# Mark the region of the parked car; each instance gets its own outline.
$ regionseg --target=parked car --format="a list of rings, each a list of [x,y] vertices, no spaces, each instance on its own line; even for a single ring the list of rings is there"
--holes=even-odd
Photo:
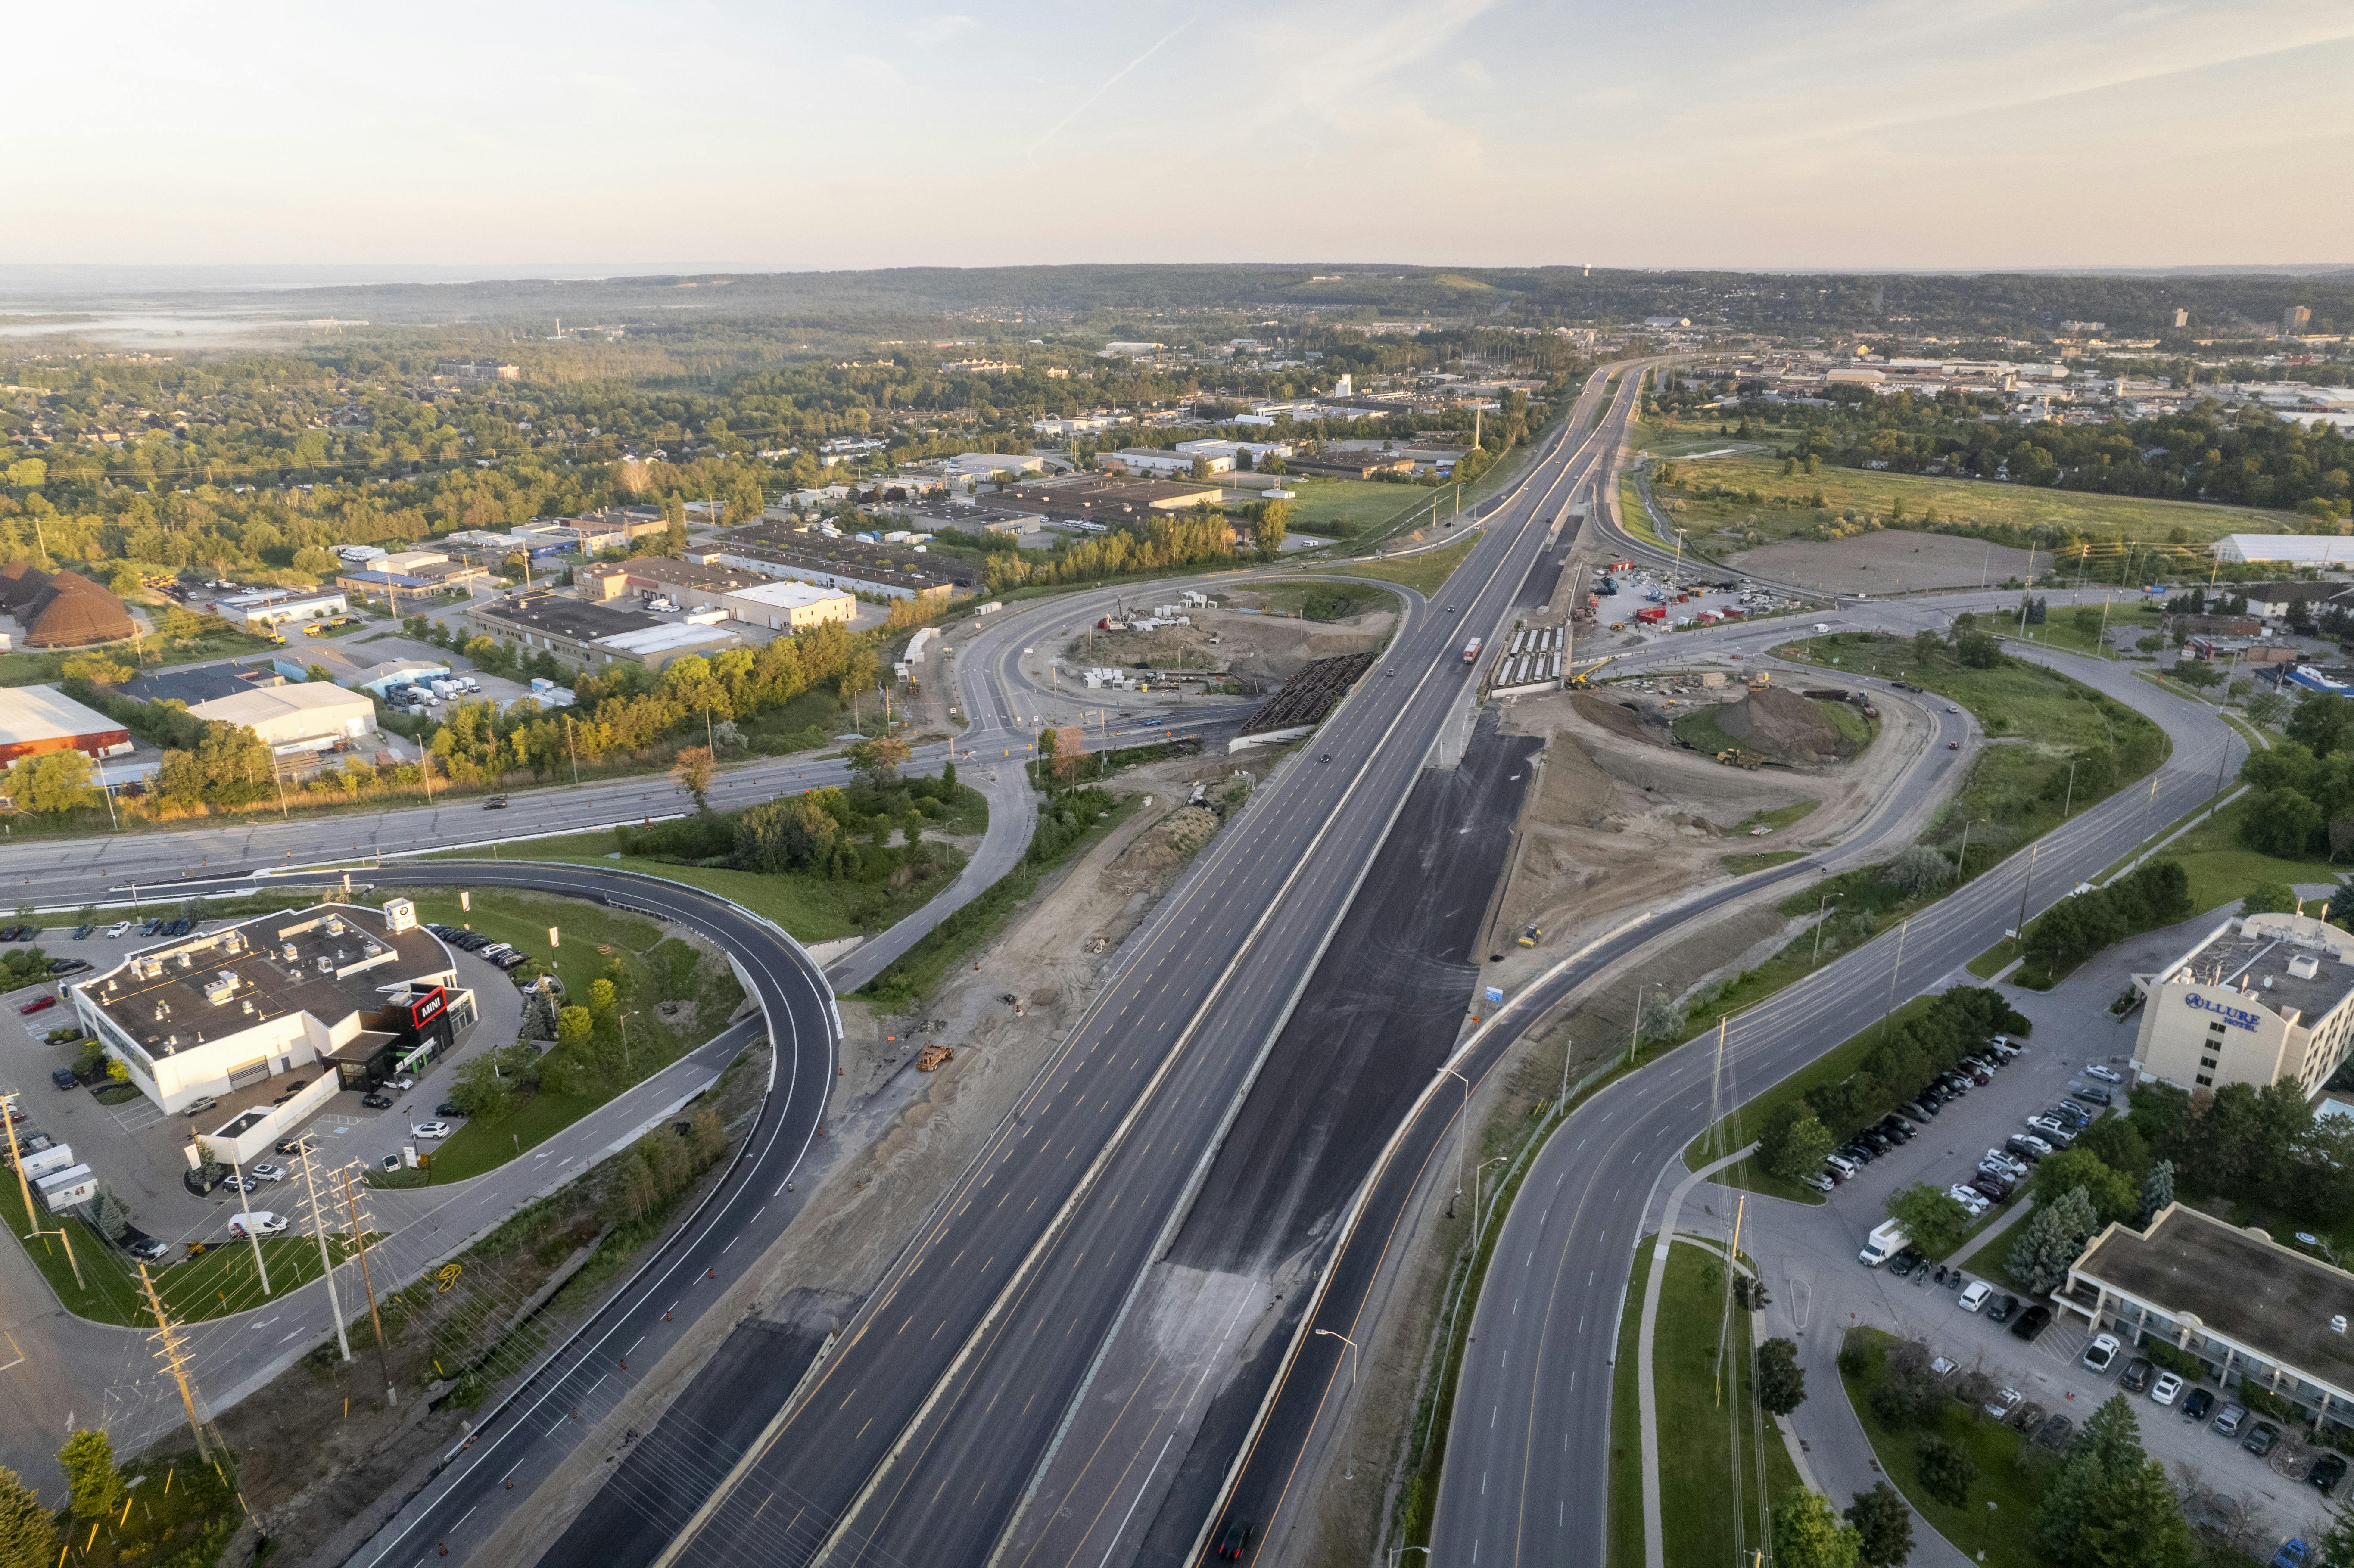
[[[2051,1308],[2037,1303],[2028,1307],[2012,1326],[2011,1332],[2015,1336],[2031,1342],[2041,1333],[2052,1319]]]
[[[1898,1107],[1901,1112],[1914,1120],[1916,1124],[1927,1121],[1935,1113],[1916,1100]]]
[[[429,1120],[412,1125],[410,1137],[422,1140],[446,1138],[451,1132],[447,1121]]]
[[[1834,1191],[1837,1183],[1831,1176],[1820,1172],[1811,1173],[1801,1179],[1802,1184],[1819,1192],[1828,1194]]]
[[[72,939],[79,941],[85,939],[92,934],[96,928],[94,924],[85,923],[77,927],[72,933]]]
[[[192,1118],[217,1108],[218,1102],[214,1097],[203,1096],[184,1107],[184,1114]]]
[[[1947,1195],[1955,1200],[1972,1218],[1981,1214],[1990,1206],[1991,1199],[1969,1185],[1956,1183],[1946,1190]]]
[[[249,1172],[251,1177],[260,1181],[274,1182],[285,1180],[289,1173],[287,1168],[273,1162],[265,1161],[254,1164]]]
[[[2316,1462],[2306,1478],[2308,1482],[2325,1496],[2333,1496],[2336,1488],[2348,1473],[2348,1459],[2335,1453],[2325,1453]]]
[[[1982,1308],[1994,1293],[1991,1285],[1983,1280],[1971,1282],[1957,1298],[1956,1304],[1963,1311],[1975,1313]]]
[[[2029,1119],[2026,1125],[2034,1134],[2057,1149],[2063,1149],[2073,1145],[2073,1134],[2056,1118],[2047,1115],[2039,1115]]]
[[[2228,1438],[2236,1436],[2248,1417],[2248,1412],[2244,1406],[2235,1404],[2230,1404],[2223,1406],[2211,1425],[2214,1432]]]
[[[50,974],[61,977],[79,973],[89,969],[93,967],[89,961],[78,959],[69,958],[52,961],[48,967]]]
[[[2090,1112],[2073,1101],[2063,1100],[2047,1107],[2046,1114],[2057,1118],[2073,1130],[2080,1130],[2093,1119]]]
[[[1889,1272],[1893,1277],[1907,1277],[1918,1265],[1925,1261],[1920,1255],[1908,1246],[1899,1251],[1889,1263]]]
[[[2181,1408],[2182,1418],[2190,1423],[2202,1420],[2214,1406],[2215,1397],[2211,1392],[2203,1388],[2193,1388],[2184,1398]]]
[[[58,1000],[55,995],[43,995],[27,1003],[20,1005],[17,1010],[21,1015],[32,1015],[47,1010],[57,1005]]]
[[[387,1081],[387,1086],[398,1091],[405,1093],[414,1088],[417,1081],[413,1075],[402,1073]]]
[[[391,1108],[395,1103],[394,1099],[378,1092],[370,1092],[363,1095],[362,1104],[368,1108],[378,1109]]]
[[[2009,1293],[2004,1293],[1984,1312],[1988,1319],[1998,1324],[2007,1322],[2018,1312],[2020,1306],[2019,1298]]]
[[[2073,1421],[2065,1415],[2054,1414],[2047,1419],[2036,1432],[2033,1439],[2038,1445],[2054,1452],[2065,1452],[2073,1430]]]
[[[288,1222],[285,1217],[269,1211],[243,1212],[230,1218],[229,1228],[232,1234],[239,1236],[276,1234],[287,1231]]]
[[[2108,1089],[2094,1084],[2071,1090],[2071,1097],[2090,1106],[2107,1107],[2113,1103],[2113,1097]]]
[[[2268,1422],[2259,1421],[2250,1431],[2241,1445],[2244,1450],[2261,1458],[2265,1457],[2276,1444],[2280,1435],[2278,1427]]]
[[[1825,1165],[1837,1174],[1841,1181],[1858,1174],[1859,1165],[1842,1153],[1836,1152],[1826,1157]]]
[[[2146,1358],[2137,1357],[2129,1362],[2121,1380],[2121,1386],[2126,1393],[2140,1393],[2147,1388],[2155,1372],[2154,1364]]]
[[[57,1068],[52,1071],[51,1077],[53,1085],[59,1090],[70,1090],[78,1086],[78,1081],[70,1068]]]
[[[2123,1075],[2101,1064],[2090,1064],[2084,1069],[2086,1075],[2099,1079],[2107,1084],[2115,1085],[2123,1083]]]
[[[2011,1135],[2005,1147],[2033,1162],[2056,1152],[2056,1147],[2034,1131]]]
[[[2016,1154],[2001,1150],[1990,1149],[1986,1152],[1985,1160],[2006,1169],[2016,1178],[2022,1179],[2031,1171],[2029,1162]]]
[[[106,928],[105,935],[110,939],[120,938],[131,929],[132,922],[128,920],[121,920]]]
[[[124,1250],[133,1255],[144,1261],[159,1261],[169,1255],[170,1245],[152,1236],[141,1236],[123,1243]]]
[[[2184,1386],[2184,1381],[2178,1373],[2168,1371],[2159,1373],[2149,1391],[2149,1396],[2153,1403],[2162,1406],[2171,1406]]]
[[[1982,1171],[1974,1176],[1969,1185],[1991,1202],[2003,1202],[2009,1194],[2009,1184],[2002,1178]]]
[[[2109,1370],[2122,1345],[2115,1336],[2104,1332],[2094,1336],[2082,1357],[2083,1365],[2097,1373],[2105,1373]]]

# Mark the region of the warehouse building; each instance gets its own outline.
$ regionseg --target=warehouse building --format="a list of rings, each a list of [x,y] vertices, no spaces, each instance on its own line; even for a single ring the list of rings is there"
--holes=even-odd
[[[801,631],[832,621],[849,626],[857,611],[854,594],[737,567],[665,557],[638,557],[623,563],[578,568],[574,575],[578,593],[589,602],[607,603],[631,594],[668,598],[691,613],[708,608],[726,610],[730,620],[779,630]]]
[[[228,596],[216,601],[215,611],[230,623],[254,631],[290,622],[329,619],[348,612],[347,596],[341,590],[305,590],[270,589]]]
[[[747,644],[743,636],[722,627],[671,621],[642,612],[540,589],[505,595],[468,608],[463,616],[473,630],[515,643],[527,652],[545,650],[586,670],[617,662],[637,663],[657,672],[682,656],[713,654]]]
[[[900,554],[849,541],[811,535],[788,535],[794,544],[777,543],[758,534],[740,534],[685,553],[685,560],[814,584],[824,588],[878,597],[943,600],[952,595],[954,585],[949,577],[912,564],[920,558],[911,551]]]
[[[2199,1359],[2226,1390],[2257,1388],[2296,1405],[2318,1425],[2354,1427],[2354,1275],[2280,1243],[2260,1229],[2242,1228],[2179,1203],[2170,1203],[2142,1230],[2114,1223],[2094,1238],[2070,1271],[2068,1286],[2053,1298],[2059,1306],[2134,1345],[2163,1342]]]
[[[284,685],[289,678],[272,661],[261,660],[197,666],[142,675],[122,685],[122,694],[144,702],[175,701],[189,706],[245,692]]]
[[[95,759],[126,754],[132,750],[132,739],[124,726],[66,695],[54,686],[0,687],[0,766],[12,767],[25,758],[57,750],[76,749]]]
[[[2261,1088],[2281,1081],[2295,1082],[2307,1097],[2319,1088],[2346,1059],[2354,1024],[2354,935],[2310,916],[2261,913],[2225,920],[2176,960],[2133,981],[2146,1001],[2134,1053],[2136,1075],[2194,1092],[2242,1082]]]
[[[375,706],[368,697],[327,682],[288,683],[281,685],[260,688],[190,706],[192,717],[249,727],[277,754],[333,749],[339,741],[356,740],[375,728]]]
[[[223,1102],[193,1128],[219,1160],[249,1160],[312,1116],[341,1087],[368,1087],[441,1055],[477,1019],[475,994],[460,987],[449,951],[418,924],[408,900],[395,898],[378,911],[339,903],[265,916],[135,953],[113,970],[70,987],[76,1019],[130,1073],[130,1081],[168,1115],[207,1096]],[[300,1073],[309,1080],[281,1104],[274,1103],[272,1082]]]

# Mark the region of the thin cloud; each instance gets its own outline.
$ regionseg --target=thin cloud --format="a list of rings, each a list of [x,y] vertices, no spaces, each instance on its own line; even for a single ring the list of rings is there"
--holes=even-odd
[[[921,46],[933,46],[949,41],[967,32],[977,30],[982,26],[975,17],[960,14],[951,14],[928,18],[905,30],[905,36],[911,41]]]
[[[1134,71],[1190,26],[1198,17],[1198,13],[1181,23],[1101,84],[1029,147],[1026,156],[1034,163],[1039,151],[1051,142],[1112,88]]]

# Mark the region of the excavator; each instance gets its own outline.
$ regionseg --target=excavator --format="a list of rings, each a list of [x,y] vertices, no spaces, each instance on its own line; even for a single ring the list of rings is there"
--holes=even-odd
[[[1585,689],[1590,687],[1593,676],[1606,665],[1615,661],[1620,655],[1614,654],[1604,657],[1583,670],[1573,673],[1569,677],[1568,685],[1574,689]]]

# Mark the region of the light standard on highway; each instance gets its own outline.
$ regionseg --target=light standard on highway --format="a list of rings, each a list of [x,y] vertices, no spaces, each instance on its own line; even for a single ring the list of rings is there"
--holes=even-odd
[[[1397,1568],[1405,1552],[1422,1552],[1427,1561],[1429,1554],[1429,1548],[1422,1546],[1401,1546],[1393,1549],[1390,1557],[1390,1568]]]
[[[1448,1217],[1453,1217],[1455,1198],[1461,1194],[1468,1163],[1468,1143],[1469,1127],[1468,1098],[1469,1085],[1468,1077],[1451,1066],[1442,1066],[1440,1074],[1455,1075],[1463,1086],[1463,1100],[1458,1124],[1458,1175],[1457,1186],[1449,1200]]]
[[[1351,1369],[1350,1401],[1350,1415],[1352,1424],[1354,1412],[1354,1396],[1357,1382],[1357,1362],[1358,1346],[1353,1340],[1334,1330],[1320,1328],[1313,1330],[1316,1335],[1338,1339],[1349,1349]],[[1351,1428],[1349,1456],[1343,1479],[1353,1480],[1353,1425]]]
[[[620,1028],[625,1060],[625,1074],[633,1071],[631,1061],[631,1054],[628,1045],[626,1025],[631,1017],[639,1016],[642,1010],[633,1010],[620,1015]]]
[[[1643,993],[1650,982],[1639,982],[1634,1012],[1634,1020],[1630,1032],[1630,1042],[1628,1061],[1629,1066],[1633,1065],[1639,1048],[1641,1030],[1641,1006]]]
[[[2063,823],[2069,819],[2073,809],[2073,779],[2077,765],[2076,761],[2072,760],[2069,766],[2069,773],[2065,794],[2063,800]]]
[[[1973,819],[1966,821],[1956,869],[1956,877],[1967,878],[1967,852],[1970,827],[1982,823],[1990,823],[1991,819]]]
[[[1819,964],[1820,944],[1824,922],[1823,917],[1828,903],[1839,897],[1837,894],[1826,894],[1819,903],[1819,913],[1812,954],[1810,960],[1810,969]]]
[[[1505,1161],[1510,1156],[1500,1155],[1485,1161],[1474,1170],[1473,1175],[1474,1190],[1474,1237],[1475,1243],[1479,1233],[1480,1220],[1480,1203],[1479,1189],[1480,1181],[1485,1170],[1497,1163]]]

